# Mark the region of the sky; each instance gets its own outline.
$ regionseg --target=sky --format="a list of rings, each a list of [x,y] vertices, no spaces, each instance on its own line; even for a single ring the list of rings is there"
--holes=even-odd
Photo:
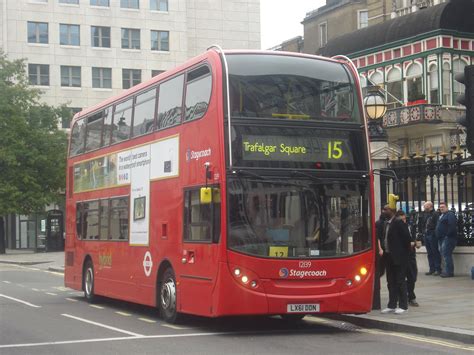
[[[261,12],[261,48],[266,49],[282,43],[284,41],[290,39],[299,35],[303,36],[303,26],[301,22],[305,17],[306,13],[316,9],[326,4],[326,0],[260,0]]]

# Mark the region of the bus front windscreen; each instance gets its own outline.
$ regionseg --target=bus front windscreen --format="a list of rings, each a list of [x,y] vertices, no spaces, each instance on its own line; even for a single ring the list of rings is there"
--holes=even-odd
[[[368,181],[362,180],[357,182],[328,180],[314,181],[293,179],[269,180],[242,177],[230,179],[228,187],[229,200],[228,211],[228,247],[237,252],[261,257],[278,258],[321,258],[346,256],[366,250],[371,247],[368,193]]]
[[[347,69],[343,64],[320,59],[281,55],[232,54],[227,56],[229,75],[231,117],[252,118],[309,120],[341,122],[362,123],[357,103],[357,96],[354,82]]]

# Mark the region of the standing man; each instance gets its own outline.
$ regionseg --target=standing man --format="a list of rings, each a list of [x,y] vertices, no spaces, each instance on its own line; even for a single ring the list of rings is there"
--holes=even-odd
[[[441,215],[438,220],[436,227],[436,233],[439,243],[441,254],[444,260],[445,266],[445,270],[440,276],[444,278],[454,276],[454,268],[452,256],[453,251],[456,246],[457,242],[457,223],[456,218],[453,212],[448,210],[445,202],[440,202],[440,207]]]
[[[432,201],[427,201],[424,205],[425,216],[424,217],[424,223],[422,224],[424,236],[425,246],[427,251],[427,255],[429,266],[429,271],[425,274],[428,275],[439,276],[441,273],[441,255],[440,255],[438,239],[435,232],[436,226],[439,218],[439,214],[434,210]]]
[[[387,219],[384,233],[385,237],[384,244],[384,260],[386,268],[387,281],[389,294],[389,301],[387,307],[381,313],[389,313],[402,314],[406,312],[408,308],[407,286],[406,279],[409,257],[411,239],[407,224],[400,220],[395,218],[395,211],[388,205],[383,207],[383,212]]]

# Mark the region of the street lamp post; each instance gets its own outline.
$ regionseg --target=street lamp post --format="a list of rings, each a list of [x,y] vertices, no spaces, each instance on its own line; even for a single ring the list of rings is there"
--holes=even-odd
[[[377,86],[369,87],[367,95],[364,100],[364,105],[366,113],[368,120],[369,136],[372,141],[387,141],[387,135],[385,130],[383,129],[381,120],[387,110],[387,106],[384,97],[380,93]]]

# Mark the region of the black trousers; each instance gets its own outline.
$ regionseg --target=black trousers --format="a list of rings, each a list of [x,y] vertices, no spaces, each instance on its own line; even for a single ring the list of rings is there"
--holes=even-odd
[[[409,260],[406,277],[407,283],[407,292],[408,300],[410,301],[416,299],[416,296],[414,292],[415,287],[415,283],[417,279],[418,270],[417,267],[416,256],[416,252],[412,251],[413,252],[410,252]]]
[[[389,301],[387,307],[393,309],[399,307],[403,309],[408,309],[407,285],[406,280],[407,270],[408,264],[395,264],[389,252],[384,255],[385,264],[386,268],[387,282],[389,294]]]

